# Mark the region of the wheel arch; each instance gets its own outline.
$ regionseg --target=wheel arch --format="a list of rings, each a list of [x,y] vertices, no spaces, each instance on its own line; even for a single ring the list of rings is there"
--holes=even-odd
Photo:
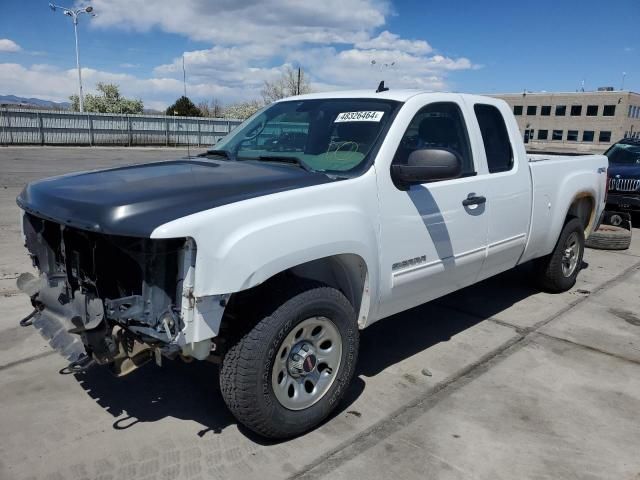
[[[289,269],[294,276],[317,281],[335,288],[342,292],[358,314],[358,323],[360,329],[366,326],[371,306],[371,294],[369,282],[369,270],[365,261],[360,255],[347,253],[322,258],[301,264]]]
[[[290,289],[304,280],[308,280],[332,287],[340,291],[352,305],[357,315],[359,329],[366,327],[371,312],[372,302],[370,279],[370,271],[364,257],[354,253],[341,253],[315,259],[295,265],[274,273],[265,280],[247,289],[236,292],[231,295],[229,303],[236,305],[238,310],[243,311],[247,308],[256,308],[252,303],[268,300],[272,303],[274,299],[269,292],[277,292],[277,297],[288,296]],[[247,320],[251,323],[255,318],[251,314]]]
[[[575,195],[568,208],[565,216],[564,223],[566,223],[569,219],[574,217],[579,219],[583,225],[585,237],[586,239],[594,224],[596,221],[595,215],[596,211],[595,204],[595,200],[593,196],[590,192],[581,192]]]

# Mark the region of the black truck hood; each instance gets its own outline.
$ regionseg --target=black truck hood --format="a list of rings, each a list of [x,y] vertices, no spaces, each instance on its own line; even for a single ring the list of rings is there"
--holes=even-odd
[[[634,179],[640,179],[640,165],[632,165],[616,164],[610,163],[608,169],[608,176],[611,178],[615,178],[618,174],[621,178]]]
[[[142,164],[96,171],[84,172],[45,179],[28,184],[17,198],[18,205],[24,210],[37,216],[79,228],[108,234],[141,237],[148,237],[155,228],[167,222],[195,213],[230,203],[265,195],[334,181],[324,174],[308,172],[295,166],[251,161],[219,161],[199,159],[186,159]]]

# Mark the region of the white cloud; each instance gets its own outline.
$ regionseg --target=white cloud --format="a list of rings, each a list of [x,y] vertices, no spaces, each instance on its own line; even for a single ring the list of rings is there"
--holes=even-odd
[[[99,15],[89,23],[95,29],[122,29],[142,32],[157,29],[211,45],[211,47],[184,52],[188,95],[196,101],[216,96],[225,103],[259,97],[264,81],[276,78],[285,66],[303,67],[316,91],[343,88],[374,88],[382,78],[393,88],[406,87],[440,90],[449,88],[449,76],[456,71],[477,68],[469,59],[449,57],[437,52],[425,39],[408,39],[383,28],[392,8],[387,0],[217,0],[158,0],[151,2],[144,0],[93,0],[92,4]],[[160,106],[169,104],[182,94],[182,55],[157,66],[149,72],[133,75],[130,70],[140,65],[126,63],[120,64],[121,73],[82,69],[86,92],[92,91],[98,81],[118,82],[124,95],[143,98],[146,105]],[[56,69],[47,65],[23,66],[5,63],[0,72],[0,91],[64,100],[75,91],[75,71]]]
[[[221,0],[217,1],[197,0],[156,0],[152,3],[145,0],[96,0],[91,3],[98,15],[92,22],[93,26],[143,31],[148,31],[155,27],[200,41],[223,45],[257,44],[288,45],[299,45],[303,43],[352,43],[367,38],[370,31],[383,25],[390,8],[387,2],[382,0]]]
[[[19,96],[35,96],[39,98],[55,101],[68,101],[68,96],[77,92],[77,71],[73,69],[63,70],[53,66],[44,64],[39,64],[28,67],[17,64],[5,63],[0,65],[0,92],[9,93]],[[94,92],[97,82],[117,83],[123,95],[134,98],[141,98],[145,101],[145,105],[165,106],[183,94],[183,81],[176,78],[158,77],[145,79],[129,74],[100,71],[86,67],[82,69],[83,86],[85,94]],[[235,100],[245,97],[241,87],[235,88],[230,88],[211,82],[194,82],[187,85],[189,96],[196,98],[208,98],[215,97]]]
[[[431,46],[424,40],[409,40],[400,38],[400,36],[387,31],[382,31],[377,37],[355,43],[355,46],[360,49],[368,49],[397,50],[408,53],[420,55],[431,53],[433,50]]]
[[[453,59],[439,55],[427,56],[420,56],[398,50],[364,50],[356,48],[339,51],[332,47],[314,49],[307,52],[307,68],[313,73],[316,89],[323,90],[354,88],[375,88],[380,80],[384,80],[392,88],[416,88],[428,90],[445,90],[447,86],[446,76],[449,72],[469,69],[474,67],[467,58]]]
[[[9,39],[3,38],[5,39],[0,39],[0,52],[18,52],[22,50],[20,46],[15,42]]]

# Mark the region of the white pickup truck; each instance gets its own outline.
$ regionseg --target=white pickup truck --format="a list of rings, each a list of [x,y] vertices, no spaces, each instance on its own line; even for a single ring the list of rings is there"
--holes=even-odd
[[[55,333],[52,343],[71,359],[70,371],[79,371],[93,364],[109,365],[116,375],[124,375],[150,359],[175,358],[209,360],[221,363],[220,389],[229,408],[240,422],[261,435],[277,438],[295,436],[316,426],[335,408],[352,380],[358,355],[359,331],[372,323],[533,260],[538,284],[551,293],[571,289],[581,268],[585,237],[593,231],[604,208],[608,162],[606,156],[527,156],[517,125],[505,101],[464,94],[378,90],[304,95],[279,101],[258,112],[201,157],[79,173],[28,184],[16,200],[24,212],[22,234],[39,276],[23,274],[18,286],[31,296],[34,312],[21,322]],[[82,357],[73,354],[73,344],[82,346]]]

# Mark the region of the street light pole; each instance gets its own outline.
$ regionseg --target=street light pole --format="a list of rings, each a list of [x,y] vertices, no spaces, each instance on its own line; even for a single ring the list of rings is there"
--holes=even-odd
[[[49,8],[54,12],[58,9],[62,10],[64,15],[70,16],[73,20],[75,40],[76,58],[76,62],[78,74],[79,109],[80,113],[84,112],[83,92],[81,70],[79,55],[79,51],[78,32],[77,28],[78,24],[78,16],[83,13],[91,14],[91,16],[95,16],[93,12],[93,7],[89,6],[82,9],[72,10],[49,2]]]
[[[78,35],[77,26],[78,22],[77,15],[73,16],[74,31],[75,37],[76,59],[77,69],[78,73],[79,91],[79,108],[81,113],[84,112],[83,92],[80,61],[79,58],[79,52]]]

